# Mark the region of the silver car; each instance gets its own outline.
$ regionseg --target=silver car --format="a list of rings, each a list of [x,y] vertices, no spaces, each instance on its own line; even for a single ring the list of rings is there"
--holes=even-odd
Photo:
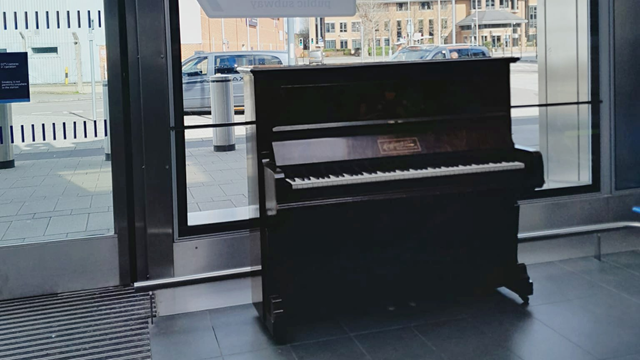
[[[243,77],[237,72],[237,67],[259,65],[282,65],[288,62],[287,52],[281,51],[243,51],[239,52],[224,52],[198,53],[189,58],[182,63],[183,89],[184,112],[209,112],[211,108],[210,89],[209,77],[218,74],[232,75],[234,79],[233,89],[234,99],[234,107],[238,110],[244,109],[244,98]]]
[[[324,57],[325,55],[322,50],[313,50],[309,51],[309,63],[310,65],[317,64],[321,65],[324,64]]]
[[[476,46],[463,44],[461,45],[418,45],[402,47],[391,59],[391,61],[407,61],[422,60],[467,59],[490,58],[491,56],[489,50],[483,46]]]

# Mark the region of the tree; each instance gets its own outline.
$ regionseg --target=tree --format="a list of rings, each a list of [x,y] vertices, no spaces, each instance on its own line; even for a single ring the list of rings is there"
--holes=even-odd
[[[364,34],[364,39],[363,48],[364,54],[367,54],[365,44],[369,44],[375,50],[375,38],[379,36],[375,33],[381,30],[381,23],[389,17],[388,15],[389,3],[382,0],[357,0],[357,14],[361,20],[361,24]]]

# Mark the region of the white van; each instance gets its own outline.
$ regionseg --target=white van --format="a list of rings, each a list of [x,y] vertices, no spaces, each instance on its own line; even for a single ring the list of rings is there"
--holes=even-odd
[[[282,65],[288,62],[287,51],[241,51],[239,52],[224,52],[198,53],[189,58],[182,63],[183,89],[184,112],[210,112],[211,106],[209,77],[218,74],[233,75],[234,107],[238,110],[244,109],[244,98],[243,77],[237,72],[237,67],[259,65]]]

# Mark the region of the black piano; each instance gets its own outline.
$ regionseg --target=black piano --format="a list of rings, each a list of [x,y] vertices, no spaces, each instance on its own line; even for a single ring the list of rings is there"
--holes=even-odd
[[[248,132],[249,183],[260,186],[249,190],[250,204],[260,211],[261,234],[260,255],[263,276],[254,283],[253,299],[260,316],[278,342],[287,342],[287,328],[310,317],[331,315],[367,305],[386,305],[444,294],[469,294],[505,286],[527,302],[534,290],[525,265],[517,262],[519,212],[518,201],[544,184],[541,154],[517,149],[512,140],[510,98],[510,65],[515,59],[488,59],[311,67],[276,67],[244,69],[246,121],[257,120],[257,126]]]

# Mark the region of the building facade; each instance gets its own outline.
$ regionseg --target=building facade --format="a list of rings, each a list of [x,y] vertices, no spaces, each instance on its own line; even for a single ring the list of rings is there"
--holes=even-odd
[[[452,0],[433,0],[429,1],[385,1],[360,3],[357,15],[350,17],[310,18],[310,44],[321,45],[328,50],[354,50],[362,47],[363,40],[367,48],[372,46],[374,38],[377,46],[394,47],[410,44],[441,44],[462,43],[470,44],[491,42],[492,47],[526,46],[525,38],[530,43],[535,41],[537,13],[537,0],[455,0],[455,8]]]
[[[97,79],[104,79],[106,75],[106,60],[103,0],[2,0],[2,8],[0,8],[0,52],[27,52],[29,56],[30,84],[63,84],[66,80],[74,84],[80,76],[85,83],[91,78],[90,50],[89,34],[92,20],[94,24],[94,42],[95,62],[93,67]]]
[[[208,18],[196,0],[180,0],[180,22],[182,53],[183,60],[198,52],[212,52],[254,50],[287,50],[284,18],[272,18],[212,19]]]

